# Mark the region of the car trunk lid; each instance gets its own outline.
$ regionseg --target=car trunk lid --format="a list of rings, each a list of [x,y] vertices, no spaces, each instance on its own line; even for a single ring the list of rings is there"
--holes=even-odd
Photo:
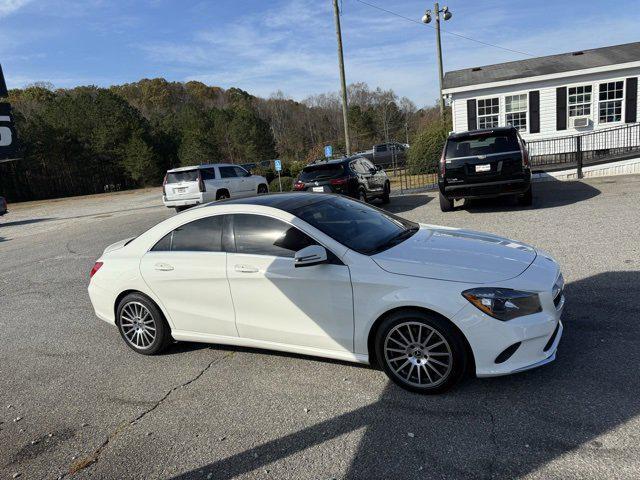
[[[479,133],[471,133],[467,135],[454,137],[448,140],[445,155],[445,166],[444,177],[447,183],[482,183],[495,181],[505,177],[511,177],[523,172],[523,155],[521,147],[515,132],[504,131],[496,132],[490,130]]]
[[[198,169],[192,169],[188,170],[172,171],[167,172],[167,178],[164,186],[165,194],[167,200],[176,200],[198,196],[200,192],[199,171]]]

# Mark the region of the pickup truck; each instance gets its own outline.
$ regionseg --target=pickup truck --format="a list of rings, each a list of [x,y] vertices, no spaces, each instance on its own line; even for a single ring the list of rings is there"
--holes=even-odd
[[[395,166],[403,166],[406,162],[406,152],[407,146],[396,142],[390,142],[376,145],[370,150],[358,153],[357,155],[364,157],[373,162],[377,166],[389,167],[393,165],[395,160]]]

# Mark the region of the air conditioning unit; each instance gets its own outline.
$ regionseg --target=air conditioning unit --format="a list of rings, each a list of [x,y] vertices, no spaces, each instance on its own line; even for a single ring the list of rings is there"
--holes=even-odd
[[[590,117],[586,116],[578,116],[576,117],[571,117],[570,122],[571,126],[574,128],[580,128],[587,127],[590,125],[591,121]]]

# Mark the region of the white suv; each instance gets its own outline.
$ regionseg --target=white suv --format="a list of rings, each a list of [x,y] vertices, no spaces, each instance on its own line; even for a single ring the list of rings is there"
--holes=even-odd
[[[268,192],[268,186],[266,178],[257,175],[253,175],[245,169],[237,165],[229,164],[210,164],[204,165],[175,168],[167,171],[163,184],[163,204],[170,208],[175,208],[178,212],[188,207],[213,201],[233,197],[240,197],[258,194],[264,194]]]

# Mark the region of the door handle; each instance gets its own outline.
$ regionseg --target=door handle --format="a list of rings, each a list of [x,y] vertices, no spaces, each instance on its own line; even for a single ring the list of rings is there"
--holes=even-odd
[[[241,273],[256,273],[260,270],[256,267],[245,265],[235,265],[234,268],[235,271]]]
[[[165,263],[157,263],[154,265],[154,269],[160,271],[170,271],[174,270],[174,267],[172,265]]]

